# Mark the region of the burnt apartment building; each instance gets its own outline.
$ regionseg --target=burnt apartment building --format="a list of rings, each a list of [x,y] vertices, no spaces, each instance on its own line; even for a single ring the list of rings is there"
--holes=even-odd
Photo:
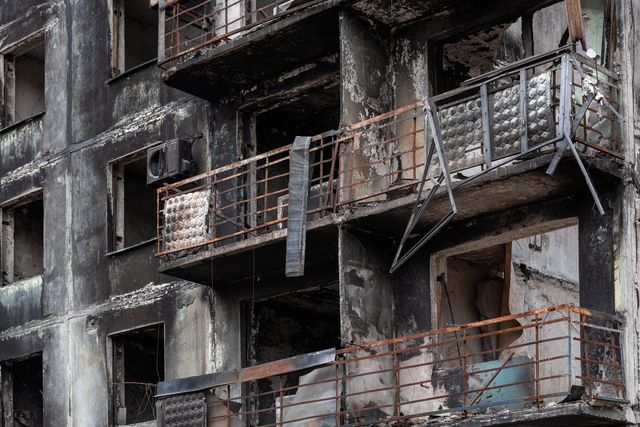
[[[443,425],[448,426],[533,425],[636,425],[640,390],[639,180],[640,96],[640,2],[633,0],[0,0],[0,412],[1,426],[304,426]]]

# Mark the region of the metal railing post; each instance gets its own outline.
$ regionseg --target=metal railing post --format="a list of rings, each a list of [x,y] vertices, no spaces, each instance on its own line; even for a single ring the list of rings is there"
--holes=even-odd
[[[519,103],[521,119],[521,133],[520,138],[521,150],[522,154],[528,150],[528,110],[527,79],[527,72],[526,68],[521,68],[519,75]]]
[[[538,408],[541,407],[542,403],[540,396],[541,396],[540,371],[540,318],[537,313],[534,318],[535,328],[535,395],[535,404]]]
[[[165,47],[165,37],[166,29],[165,25],[166,17],[166,9],[165,0],[158,0],[158,8],[159,12],[158,19],[158,53],[157,51],[158,62],[161,63],[165,60],[166,56]]]
[[[571,73],[571,65],[567,54],[563,54],[561,58],[560,98],[559,113],[559,125],[556,134],[559,137],[563,137],[570,134],[571,128],[570,120],[571,118],[571,86],[572,82]]]
[[[567,340],[568,366],[568,388],[567,392],[571,394],[571,390],[573,383],[574,379],[573,370],[573,360],[572,325],[572,309],[568,307],[567,312]]]
[[[493,158],[492,137],[491,123],[490,118],[488,92],[487,84],[481,84],[480,91],[482,118],[483,142],[482,146],[483,148],[484,163],[487,168],[491,167]]]

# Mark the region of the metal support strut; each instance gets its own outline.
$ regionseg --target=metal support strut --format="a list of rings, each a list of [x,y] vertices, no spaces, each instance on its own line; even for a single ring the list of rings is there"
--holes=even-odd
[[[594,185],[576,148],[573,137],[576,133],[581,121],[585,116],[591,104],[595,101],[601,102],[621,120],[620,115],[593,84],[582,106],[573,118],[573,125],[571,125],[572,95],[573,76],[576,71],[583,79],[588,79],[578,64],[568,53],[561,57],[560,84],[559,122],[556,137],[548,141],[529,147],[526,132],[526,118],[524,118],[521,152],[498,163],[492,163],[492,143],[490,135],[488,96],[486,84],[481,86],[481,96],[483,115],[483,128],[484,134],[483,149],[485,160],[485,168],[480,172],[453,185],[452,184],[438,117],[436,106],[432,98],[427,98],[425,105],[425,122],[429,124],[430,132],[425,132],[425,164],[416,199],[411,215],[397,249],[390,271],[392,274],[418,251],[456,216],[458,209],[452,192],[489,172],[551,145],[561,142],[546,171],[548,175],[553,175],[565,151],[569,148],[584,178],[600,214],[604,216],[604,210]],[[402,254],[403,248],[428,205],[444,181],[452,210],[442,218],[411,247],[406,253]],[[428,176],[435,146],[441,173],[436,181]],[[427,194],[423,197],[424,186],[428,179],[433,185]],[[524,100],[520,99],[521,110],[526,112]],[[526,73],[520,72],[520,80],[525,79]],[[526,91],[520,90],[520,97],[525,97]],[[521,80],[520,87],[526,87]]]

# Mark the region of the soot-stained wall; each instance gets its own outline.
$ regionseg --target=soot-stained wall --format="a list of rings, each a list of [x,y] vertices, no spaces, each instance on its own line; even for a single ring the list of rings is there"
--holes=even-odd
[[[340,10],[339,40],[332,40],[322,55],[283,72],[273,73],[254,85],[228,93],[213,103],[164,85],[162,70],[151,64],[111,80],[109,8],[104,0],[0,0],[0,53],[39,30],[45,34],[45,113],[0,131],[0,205],[37,191],[43,192],[43,276],[0,289],[0,362],[42,353],[45,425],[108,425],[114,416],[110,404],[111,359],[110,335],[161,322],[165,332],[165,379],[171,379],[242,367],[250,345],[242,334],[251,326],[243,310],[248,301],[326,287],[338,288],[339,338],[342,345],[398,336],[431,329],[429,255],[456,244],[511,234],[531,225],[577,217],[580,229],[580,291],[581,305],[612,312],[616,236],[614,207],[619,203],[614,185],[598,186],[607,211],[603,218],[595,213],[589,195],[580,191],[566,199],[536,204],[452,224],[392,276],[388,271],[396,241],[373,231],[342,225],[333,258],[319,261],[317,268],[298,279],[285,278],[281,270],[284,260],[274,258],[272,272],[258,276],[251,274],[249,265],[237,265],[236,277],[211,288],[160,274],[153,242],[118,253],[110,253],[109,161],[163,140],[200,136],[192,150],[200,172],[243,158],[243,121],[246,115],[318,88],[340,88],[339,123],[346,126],[423,98],[430,93],[428,71],[430,28],[419,23],[394,30],[347,8]],[[304,350],[298,345],[291,352]]]
[[[80,2],[62,0],[40,1],[0,3],[0,53],[10,48],[17,42],[37,32],[44,32],[45,68],[45,113],[0,131],[0,205],[36,191],[43,193],[43,275],[0,289],[0,362],[42,352],[44,412],[45,425],[109,425],[109,335],[151,323],[164,322],[166,332],[166,378],[173,378],[204,373],[211,370],[212,348],[210,327],[213,322],[212,297],[208,288],[157,273],[158,261],[153,243],[110,256],[107,235],[109,221],[108,162],[151,144],[180,137],[202,136],[192,148],[199,170],[208,170],[212,163],[213,115],[209,103],[166,86],[162,81],[161,71],[153,64],[110,81],[109,15],[106,1],[95,0]],[[197,349],[184,353],[184,348]]]

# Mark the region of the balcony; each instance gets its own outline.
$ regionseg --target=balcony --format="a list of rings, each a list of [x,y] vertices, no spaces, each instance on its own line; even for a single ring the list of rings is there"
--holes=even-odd
[[[343,0],[257,0],[248,3],[243,0],[166,0],[160,3],[160,42],[158,63],[167,71],[165,80],[167,84],[197,96],[214,98],[229,92],[235,88],[247,88],[264,79],[304,64],[309,61],[338,53],[338,14],[336,6]]]
[[[180,413],[183,405],[190,405],[190,415],[208,419],[210,425],[300,426],[309,425],[422,425],[439,420],[441,425],[459,425],[488,422],[492,425],[610,425],[624,423],[625,385],[622,344],[624,331],[621,318],[566,304],[402,337],[302,355],[242,369],[159,383],[156,399],[159,424]],[[482,342],[489,339],[500,345],[487,351]]]
[[[617,178],[622,157],[618,135],[617,101],[619,94],[617,77],[571,51],[560,50],[525,60],[476,79],[457,89],[341,129],[312,136],[309,147],[309,173],[307,211],[308,260],[314,258],[314,251],[333,251],[337,223],[343,221],[373,221],[378,232],[400,236],[417,202],[422,204],[414,225],[418,228],[512,207],[574,192],[589,189],[596,205],[600,206],[596,184],[599,179]],[[162,187],[158,192],[158,256],[163,257],[162,271],[190,279],[208,281],[208,261],[219,256],[242,253],[251,248],[264,250],[270,267],[278,255],[283,260],[289,206],[290,144],[280,148]],[[478,191],[482,191],[483,203],[477,203]],[[588,174],[583,162],[593,166]]]

